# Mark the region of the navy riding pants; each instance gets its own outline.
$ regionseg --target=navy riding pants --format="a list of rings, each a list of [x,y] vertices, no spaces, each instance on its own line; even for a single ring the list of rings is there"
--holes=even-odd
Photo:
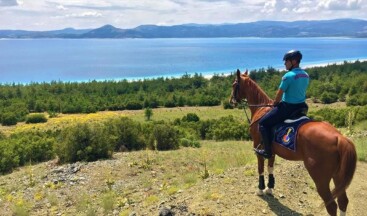
[[[277,124],[285,120],[291,116],[294,112],[302,108],[308,108],[307,104],[306,103],[302,103],[294,104],[283,102],[281,102],[261,118],[259,122],[259,129],[262,136],[265,147],[270,145],[272,141],[272,139],[271,128]]]

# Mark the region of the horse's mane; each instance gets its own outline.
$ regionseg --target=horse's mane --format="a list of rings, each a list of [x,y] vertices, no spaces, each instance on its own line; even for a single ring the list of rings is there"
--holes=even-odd
[[[273,101],[272,100],[261,88],[257,83],[250,78],[251,77],[246,76],[245,80],[248,82],[249,89],[252,89],[247,93],[249,93],[249,97],[250,97],[259,104],[268,104]]]

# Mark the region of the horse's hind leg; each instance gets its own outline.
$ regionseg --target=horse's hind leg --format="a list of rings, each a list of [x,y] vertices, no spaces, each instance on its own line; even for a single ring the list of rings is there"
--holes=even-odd
[[[346,191],[345,191],[337,197],[338,206],[340,210],[340,215],[342,216],[346,214],[347,207],[349,202],[349,200],[347,196]],[[336,187],[340,184],[338,183],[342,180],[337,179],[339,178],[333,178],[335,187]]]
[[[320,182],[316,183],[317,190],[319,194],[325,203],[328,214],[332,216],[336,216],[337,214],[337,205],[335,201],[333,200],[332,199],[332,195],[329,186],[329,182],[331,181],[326,182],[324,181],[325,182]]]

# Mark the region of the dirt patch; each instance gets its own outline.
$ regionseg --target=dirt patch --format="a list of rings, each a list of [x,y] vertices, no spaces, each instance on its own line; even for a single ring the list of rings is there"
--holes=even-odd
[[[327,215],[326,211],[312,181],[302,163],[287,161],[277,158],[274,172],[275,178],[275,188],[272,196],[267,195],[261,196],[256,195],[258,181],[255,164],[228,169],[220,174],[210,173],[209,178],[197,180],[189,187],[174,187],[174,182],[182,178],[178,173],[183,167],[195,169],[195,163],[185,158],[181,160],[170,158],[173,153],[165,152],[154,153],[141,151],[137,152],[115,154],[114,159],[89,163],[80,163],[56,166],[53,161],[19,169],[11,174],[0,176],[0,215],[15,215],[28,211],[30,215],[161,215],[263,215]],[[359,162],[357,166],[357,170],[351,185],[347,192],[350,200],[347,214],[356,216],[363,215],[367,212],[367,183],[365,179],[367,168],[367,163]],[[182,149],[182,155],[192,150]]]
[[[166,204],[166,206],[172,205],[177,206],[184,205],[188,206],[188,212],[194,213],[200,215],[289,215],[328,215],[324,207],[323,207],[321,198],[317,194],[314,184],[303,166],[302,162],[293,162],[281,160],[275,167],[274,173],[276,180],[275,188],[273,192],[273,196],[267,195],[260,196],[256,195],[257,185],[257,175],[250,176],[246,175],[249,169],[255,169],[255,166],[232,169],[222,175],[216,176],[212,176],[201,183],[197,185],[175,198],[175,200]],[[347,212],[348,215],[365,215],[367,208],[364,201],[367,200],[367,183],[365,180],[365,174],[367,170],[367,163],[358,163],[357,170],[352,183],[347,192],[350,201]],[[188,215],[184,213],[181,215]]]

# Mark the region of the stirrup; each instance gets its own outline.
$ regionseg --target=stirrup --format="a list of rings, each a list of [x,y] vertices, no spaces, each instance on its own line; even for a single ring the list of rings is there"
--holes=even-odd
[[[271,158],[272,156],[272,154],[271,153],[267,153],[265,150],[259,149],[255,149],[254,147],[254,151],[257,152],[255,153],[267,159]]]

